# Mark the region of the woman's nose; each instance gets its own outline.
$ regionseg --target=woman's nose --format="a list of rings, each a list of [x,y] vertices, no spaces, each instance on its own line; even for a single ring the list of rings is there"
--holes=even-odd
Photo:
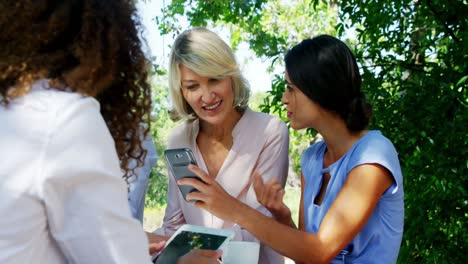
[[[212,102],[215,98],[215,94],[209,89],[204,89],[202,95],[202,101],[207,103]]]
[[[283,92],[282,99],[281,97],[281,102],[286,105],[287,103],[288,105],[288,101],[286,93],[287,92]]]

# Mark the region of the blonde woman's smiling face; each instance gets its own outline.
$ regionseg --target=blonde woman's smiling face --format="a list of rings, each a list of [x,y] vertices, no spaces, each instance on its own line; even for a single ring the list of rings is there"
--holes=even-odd
[[[207,77],[199,75],[184,65],[180,65],[181,86],[183,97],[200,119],[208,123],[215,125],[221,125],[232,113],[236,111],[233,105],[234,103],[234,95],[232,85],[232,79],[229,77],[219,78]]]

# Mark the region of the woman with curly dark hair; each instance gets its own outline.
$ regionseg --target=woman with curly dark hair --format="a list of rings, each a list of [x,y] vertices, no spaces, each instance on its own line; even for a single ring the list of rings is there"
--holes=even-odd
[[[148,132],[149,117],[151,104],[150,87],[147,81],[149,62],[142,51],[141,30],[133,0],[7,0],[0,3],[0,168],[0,263],[76,263],[150,263],[147,238],[138,222],[131,218],[128,202],[126,181],[134,174],[132,165],[141,165],[145,154],[139,138]]]

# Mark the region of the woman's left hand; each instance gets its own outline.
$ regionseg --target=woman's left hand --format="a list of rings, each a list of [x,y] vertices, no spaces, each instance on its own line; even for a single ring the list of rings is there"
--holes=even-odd
[[[254,174],[254,190],[256,194],[258,202],[270,211],[277,221],[287,225],[291,224],[293,222],[291,219],[291,211],[286,205],[283,201],[285,191],[280,183],[278,179],[274,178],[266,183],[263,182],[261,175],[256,171]]]
[[[194,200],[196,206],[206,210],[220,218],[235,223],[234,208],[235,208],[242,204],[236,199],[230,195],[211,177],[205,172],[195,165],[189,165],[189,169],[200,177],[202,181],[192,178],[184,178],[177,181],[178,185],[189,185],[194,187],[200,192],[191,192],[186,197],[187,201]]]

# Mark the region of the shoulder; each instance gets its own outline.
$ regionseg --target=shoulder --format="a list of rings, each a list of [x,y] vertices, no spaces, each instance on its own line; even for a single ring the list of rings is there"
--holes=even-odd
[[[356,145],[350,156],[348,166],[348,172],[357,166],[365,164],[378,164],[382,166],[390,172],[395,181],[395,183],[393,187],[389,189],[394,194],[399,188],[402,192],[403,182],[403,178],[399,161],[398,154],[392,142],[379,131],[374,130],[368,132]]]
[[[183,142],[188,142],[190,136],[194,131],[195,127],[199,125],[197,121],[193,121],[189,122],[184,122],[179,124],[172,129],[168,138],[168,148],[171,148],[185,143],[181,143]]]
[[[49,87],[49,80],[43,79],[35,82],[32,86],[30,92],[23,97],[19,99],[17,103],[26,107],[34,108],[34,110],[52,112],[61,111],[67,108],[73,107],[78,104],[84,104],[91,108],[99,109],[99,102],[95,98],[87,96],[82,95],[75,92],[64,91],[60,91]]]
[[[303,176],[306,181],[310,180],[312,178],[316,177],[317,171],[323,168],[323,164],[322,159],[325,147],[325,143],[322,141],[318,141],[320,142],[315,143],[307,148],[302,154],[300,160],[301,167],[301,171]]]
[[[353,155],[355,158],[370,157],[374,156],[379,158],[388,157],[395,157],[398,155],[396,150],[392,142],[387,138],[378,130],[372,130],[367,133],[356,145]]]
[[[301,162],[307,160],[313,159],[315,160],[321,158],[322,155],[325,147],[325,143],[324,141],[320,141],[315,143],[310,146],[302,153],[301,158]]]
[[[261,127],[266,133],[271,134],[278,134],[288,136],[288,130],[287,126],[284,121],[283,121],[277,116],[261,112],[257,112],[250,109],[247,109],[245,114],[247,115],[248,123],[253,125],[256,127]]]
[[[22,97],[15,99],[12,104],[18,112],[30,113],[36,116],[38,115],[46,117],[51,123],[62,118],[71,118],[74,116],[103,119],[100,113],[100,104],[95,98],[79,94],[75,92],[64,91],[60,91],[49,87],[49,82],[46,78],[35,82],[28,93]]]

